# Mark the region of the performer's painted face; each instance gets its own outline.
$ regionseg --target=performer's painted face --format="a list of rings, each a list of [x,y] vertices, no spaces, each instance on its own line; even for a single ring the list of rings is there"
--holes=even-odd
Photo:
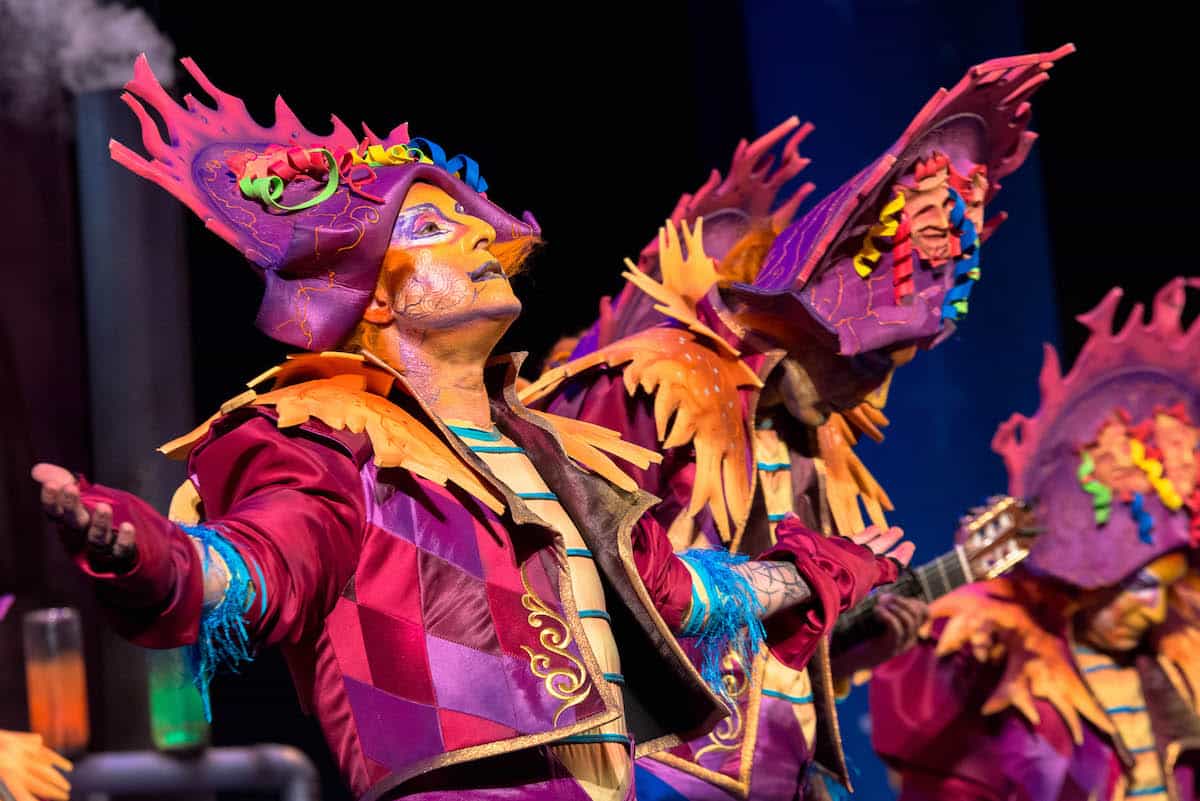
[[[953,333],[958,322],[967,315],[970,290],[979,274],[985,204],[989,190],[985,167],[963,159],[956,163],[941,151],[932,151],[916,161],[873,201],[876,218],[839,246],[839,254],[825,271],[814,276],[800,296],[816,322],[836,336],[838,352],[842,357],[863,357],[870,360],[855,366],[864,371],[885,363],[887,355],[916,346],[924,350],[935,346]],[[795,336],[811,343],[811,333],[802,327]]]
[[[412,186],[394,225],[390,245],[384,259],[383,270],[396,321],[402,327],[419,329],[448,328],[473,320],[511,320],[519,314],[521,307],[513,292],[504,269],[490,249],[496,238],[496,231],[488,222],[468,214],[448,193],[432,185],[417,183]]]
[[[913,246],[921,256],[933,265],[941,265],[954,256],[959,249],[950,218],[954,203],[950,193],[949,169],[945,168],[918,182],[914,188],[903,188],[905,198],[904,211],[910,222]]]
[[[917,181],[911,186],[895,185],[892,192],[903,191],[905,198],[904,212],[910,223],[913,248],[933,266],[938,266],[962,252],[957,230],[950,219],[955,202],[951,192],[952,186],[950,168],[947,166]],[[982,231],[988,183],[982,170],[976,170],[968,177],[958,176],[956,186],[965,206],[965,215],[974,225],[977,232]]]
[[[1140,571],[1125,585],[1117,596],[1104,605],[1085,612],[1078,629],[1080,640],[1103,651],[1127,651],[1136,648],[1147,630],[1165,620],[1169,587],[1185,577],[1188,567],[1186,557],[1181,553],[1175,552],[1163,556],[1152,562]]]

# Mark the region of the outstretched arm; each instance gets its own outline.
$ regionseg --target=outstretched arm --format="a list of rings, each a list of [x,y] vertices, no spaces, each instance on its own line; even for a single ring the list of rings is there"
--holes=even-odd
[[[742,639],[737,630],[747,634],[746,647],[756,647],[765,627],[765,641],[779,659],[798,669],[805,666],[842,611],[858,603],[876,586],[895,580],[899,567],[896,557],[905,560],[911,556],[912,545],[896,545],[901,531],[870,528],[853,538],[823,535],[805,528],[795,517],[782,520],[777,529],[778,545],[754,562],[716,550],[695,550],[675,555],[663,530],[647,515],[634,531],[634,558],[641,577],[665,623],[682,636],[715,639]]]
[[[812,598],[812,591],[795,564],[784,561],[759,561],[746,562],[732,567],[750,583],[763,609],[761,617],[765,618],[788,607],[809,602]],[[900,542],[903,536],[902,530],[898,528],[883,529],[877,526],[872,526],[848,539],[859,545],[864,546],[874,555],[887,557],[903,565],[909,563],[915,547],[909,542]]]
[[[120,633],[148,647],[170,647],[195,642],[204,613],[222,604],[232,587],[241,603],[244,620],[256,640],[271,642],[300,636],[322,618],[353,570],[365,517],[356,465],[342,453],[299,430],[280,431],[271,419],[255,416],[200,445],[193,453],[189,470],[196,478],[206,517],[202,526],[186,529],[168,520],[135,496],[83,481],[54,465],[38,465],[33,475],[42,485],[42,502],[47,514],[60,521],[63,539],[79,567],[92,578]],[[243,579],[241,589],[234,587],[233,578]]]

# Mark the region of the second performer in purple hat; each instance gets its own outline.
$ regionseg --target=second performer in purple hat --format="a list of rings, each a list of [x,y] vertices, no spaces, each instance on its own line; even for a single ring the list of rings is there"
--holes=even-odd
[[[767,553],[781,534],[809,529],[869,541],[886,530],[887,495],[851,450],[858,434],[881,439],[888,382],[894,368],[949,336],[968,311],[967,299],[980,274],[981,249],[994,224],[983,217],[1003,178],[1021,165],[1032,143],[1029,100],[1056,60],[1074,49],[1068,46],[1055,52],[999,59],[976,66],[953,88],[937,92],[885,154],[793,221],[810,185],[783,200],[777,194],[807,163],[796,151],[808,128],[791,119],[753,144],[740,144],[727,177],[715,174],[699,191],[683,197],[665,228],[625,275],[631,283],[615,302],[602,302],[599,321],[576,342],[570,359],[548,370],[522,397],[553,412],[612,427],[643,447],[663,447],[663,462],[632,471],[641,485],[663,499],[652,511],[687,560],[703,562],[714,553]],[[846,649],[831,663],[824,638],[786,665],[766,649],[748,660],[732,653],[720,665],[730,717],[710,733],[642,760],[643,793],[657,799],[791,799],[806,789],[807,766],[815,760],[848,784],[834,707],[834,674],[844,678],[910,645],[925,611],[921,604],[892,595],[876,607],[889,635]],[[770,151],[786,139],[775,170]],[[823,633],[832,630],[836,615],[818,622]],[[821,793],[823,782],[807,782],[807,789]]]
[[[1096,309],[1080,318],[1092,332],[1070,371],[1063,375],[1056,352],[1048,346],[1040,380],[1041,404],[1034,416],[1015,415],[999,428],[992,446],[1006,460],[1010,493],[1027,498],[1043,531],[1017,572],[954,592],[932,605],[932,627],[919,646],[878,670],[870,688],[874,746],[901,778],[901,801],[1194,801],[1200,794],[1200,582],[1196,574],[1200,518],[1200,326],[1182,327],[1187,286],[1200,287],[1199,280],[1178,278],[1159,291],[1148,323],[1139,304],[1122,327],[1113,325],[1121,290],[1113,290]]]

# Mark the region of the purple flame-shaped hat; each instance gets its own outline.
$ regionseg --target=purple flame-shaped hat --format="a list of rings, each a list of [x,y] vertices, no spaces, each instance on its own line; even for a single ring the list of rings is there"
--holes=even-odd
[[[1009,477],[1009,494],[1032,502],[1043,532],[1035,542],[1027,564],[1033,569],[1086,589],[1115,585],[1152,560],[1173,550],[1192,546],[1197,529],[1196,442],[1183,444],[1191,453],[1178,453],[1153,427],[1154,420],[1169,416],[1194,428],[1200,421],[1200,321],[1185,330],[1181,324],[1188,286],[1200,288],[1200,279],[1176,278],[1156,294],[1151,321],[1145,323],[1140,303],[1120,330],[1114,331],[1114,317],[1123,291],[1114,288],[1094,310],[1078,318],[1092,333],[1068,374],[1063,376],[1056,351],[1047,344],[1039,382],[1041,403],[1034,417],[1015,414],[998,428],[992,444],[1005,461]],[[1124,492],[1087,453],[1101,430],[1112,422],[1128,427],[1128,470],[1145,472],[1145,493]]]
[[[353,331],[373,293],[395,219],[413,182],[431,183],[449,193],[467,212],[493,225],[499,242],[540,236],[540,231],[531,214],[517,220],[485,197],[486,186],[474,162],[463,155],[448,159],[436,143],[410,138],[403,124],[381,139],[366,128],[361,141],[335,116],[331,135],[319,136],[305,129],[281,98],[276,98],[276,124],[266,129],[253,121],[241,100],[216,88],[190,58],[181,62],[216,104],[209,108],[187,94],[182,108],[165,92],[143,56],[138,59],[123,99],[139,117],[149,161],[117,142],[109,143],[114,161],[160,185],[202,218],[208,228],[243,253],[267,284],[256,324],[270,337],[313,352],[334,348]],[[167,127],[166,141],[140,100],[155,108]]]
[[[996,194],[1000,180],[1022,165],[1037,135],[1027,130],[1031,109],[1029,98],[1047,79],[1052,64],[1075,49],[1068,44],[1057,51],[993,60],[971,68],[955,88],[939,90],[885,153],[780,233],[753,283],[733,285],[726,293],[758,330],[779,330],[795,327],[799,321],[812,320],[837,342],[839,354],[849,356],[890,347],[934,341],[943,330],[943,318],[953,299],[963,311],[971,284],[978,275],[978,260],[938,269],[898,270],[894,261],[899,253],[880,240],[870,272],[853,262],[864,253],[865,238],[887,229],[887,206],[894,199],[890,188],[934,153],[947,157],[950,168],[965,176],[984,168],[988,183],[985,201]],[[969,225],[956,226],[964,252],[972,255],[995,224],[990,222],[979,232]],[[897,289],[898,281],[912,278],[902,295]]]

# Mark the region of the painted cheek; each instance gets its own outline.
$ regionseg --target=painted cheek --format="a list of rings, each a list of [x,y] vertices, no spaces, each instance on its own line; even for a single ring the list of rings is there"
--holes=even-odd
[[[1161,589],[1149,589],[1138,593],[1136,611],[1146,620],[1152,624],[1158,624],[1165,620],[1166,612],[1166,603],[1165,592]]]

